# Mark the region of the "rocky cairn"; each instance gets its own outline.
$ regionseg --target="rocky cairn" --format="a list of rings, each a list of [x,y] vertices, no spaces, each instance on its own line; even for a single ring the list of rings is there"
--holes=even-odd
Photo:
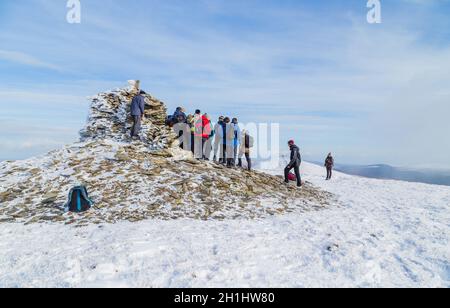
[[[58,222],[80,226],[92,223],[113,223],[125,220],[132,222],[147,219],[177,219],[181,218],[202,219],[255,219],[297,211],[303,212],[324,209],[333,197],[307,183],[303,189],[282,185],[282,178],[255,171],[251,172],[239,169],[228,169],[209,162],[198,162],[192,158],[192,154],[179,148],[176,134],[164,124],[168,111],[163,103],[150,95],[146,95],[145,117],[139,141],[131,141],[129,136],[132,123],[129,113],[132,98],[136,95],[139,87],[139,81],[130,81],[127,88],[101,93],[93,98],[87,123],[80,133],[81,138],[79,142],[49,153],[44,156],[23,161],[0,163],[0,222],[36,223],[43,222]],[[79,184],[86,185],[95,205],[89,212],[79,214],[65,212],[64,208],[70,188]]]

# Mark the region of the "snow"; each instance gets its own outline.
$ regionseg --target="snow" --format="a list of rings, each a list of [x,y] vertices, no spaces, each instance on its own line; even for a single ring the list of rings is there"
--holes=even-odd
[[[362,178],[335,173],[333,181],[325,182],[323,168],[310,164],[303,164],[303,179],[338,196],[339,203],[325,210],[302,213],[297,212],[259,220],[244,220],[205,221],[188,219],[171,221],[149,220],[134,223],[128,222],[80,227],[68,226],[57,223],[23,225],[7,223],[0,224],[0,287],[390,287],[450,287],[450,187]],[[274,174],[280,171],[267,171]]]

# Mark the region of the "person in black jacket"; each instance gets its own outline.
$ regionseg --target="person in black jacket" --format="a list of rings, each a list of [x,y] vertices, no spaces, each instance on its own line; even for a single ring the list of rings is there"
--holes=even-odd
[[[290,163],[286,166],[285,171],[285,181],[288,185],[289,181],[289,174],[292,169],[294,169],[297,181],[297,186],[300,187],[302,186],[301,178],[300,173],[300,168],[299,170],[302,161],[301,158],[300,150],[293,140],[290,140],[288,144],[290,148],[291,153],[290,156]]]
[[[249,132],[247,130],[243,130],[242,133],[239,152],[238,161],[238,167],[242,167],[243,166],[242,161],[242,156],[243,158],[244,154],[247,162],[247,171],[251,171],[252,167],[252,163],[250,155],[251,148],[253,147],[254,143],[254,138],[250,136]]]
[[[325,161],[325,166],[327,170],[327,176],[326,180],[331,180],[332,176],[332,172],[334,165],[334,159],[331,153],[329,153]]]

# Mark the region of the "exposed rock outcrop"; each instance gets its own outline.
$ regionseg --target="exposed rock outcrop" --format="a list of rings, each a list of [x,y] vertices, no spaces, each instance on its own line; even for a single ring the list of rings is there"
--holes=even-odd
[[[93,98],[87,126],[80,132],[81,138],[80,142],[49,153],[45,156],[24,161],[0,163],[0,221],[30,223],[52,221],[60,221],[68,224],[111,223],[123,220],[134,221],[152,218],[161,219],[194,218],[200,219],[261,218],[288,212],[318,210],[327,206],[332,196],[308,184],[301,190],[283,185],[280,178],[261,173],[227,168],[210,163],[201,163],[192,159],[192,154],[179,149],[176,136],[171,129],[165,126],[166,108],[164,103],[146,94],[146,113],[140,140],[131,142],[129,135],[131,124],[129,110],[132,97],[137,94],[138,82],[131,82],[129,87],[100,94]],[[87,186],[95,205],[91,211],[83,214],[65,213],[63,209],[70,187],[80,184]]]

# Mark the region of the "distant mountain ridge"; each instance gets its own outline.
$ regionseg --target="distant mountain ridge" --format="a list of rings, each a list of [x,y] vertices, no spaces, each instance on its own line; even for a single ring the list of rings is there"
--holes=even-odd
[[[335,168],[338,171],[351,175],[380,179],[389,179],[430,184],[450,186],[450,170],[419,169],[395,167],[385,164],[361,165],[357,165],[337,164]]]

